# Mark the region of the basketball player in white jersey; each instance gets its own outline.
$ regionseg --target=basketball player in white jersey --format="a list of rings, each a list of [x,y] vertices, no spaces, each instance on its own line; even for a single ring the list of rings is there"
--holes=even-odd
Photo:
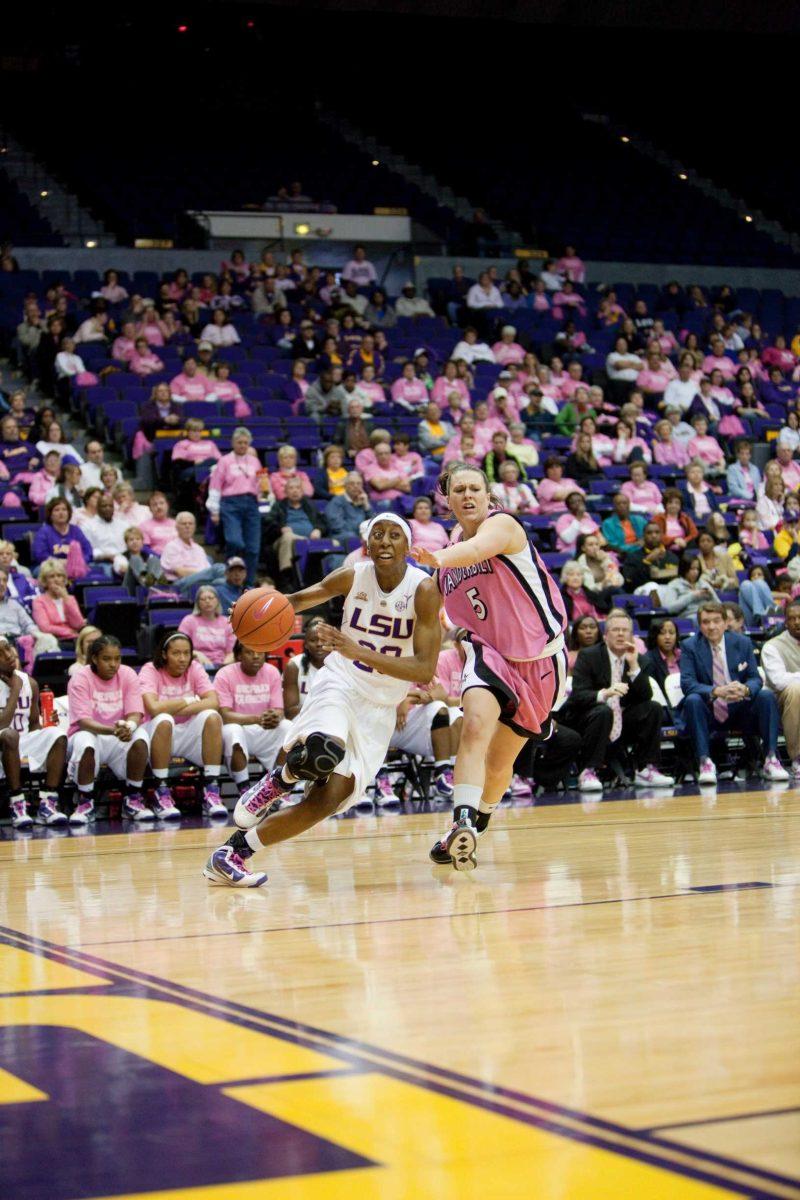
[[[304,652],[291,658],[284,668],[283,677],[284,713],[289,721],[297,716],[306,700],[312,683],[318,671],[323,664],[328,653],[321,643],[320,627],[326,624],[323,617],[311,617],[304,627]]]
[[[40,794],[37,822],[49,826],[65,825],[68,817],[58,809],[58,788],[64,777],[67,745],[67,733],[57,726],[40,727],[39,685],[17,666],[18,659],[14,648],[6,637],[0,636],[0,777],[5,776],[9,784],[12,822],[13,828],[28,829],[33,824],[21,787],[21,759],[26,759],[31,772],[46,771],[45,785]]]
[[[314,679],[305,704],[292,723],[284,744],[286,762],[241,796],[233,816],[240,829],[208,859],[203,874],[212,882],[234,887],[258,887],[267,881],[266,873],[250,871],[246,862],[258,848],[294,837],[325,818],[358,802],[381,766],[396,726],[396,710],[413,684],[434,678],[440,645],[439,598],[435,581],[422,570],[406,562],[412,537],[408,524],[394,513],[385,513],[372,518],[367,535],[368,560],[334,571],[322,581],[291,596],[296,613],[321,605],[336,596],[345,597],[341,631],[324,624],[320,631],[323,646],[331,651]],[[306,795],[299,805],[269,815],[274,803],[300,779],[307,781]]]

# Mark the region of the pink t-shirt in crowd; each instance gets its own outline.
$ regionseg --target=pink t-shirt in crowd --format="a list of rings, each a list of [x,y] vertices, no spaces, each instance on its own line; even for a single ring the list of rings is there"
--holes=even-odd
[[[662,510],[662,505],[661,493],[656,483],[649,480],[638,486],[633,480],[627,480],[620,489],[621,493],[629,497],[632,511],[647,514]]]
[[[239,663],[233,663],[222,668],[215,677],[215,686],[220,706],[245,714],[260,714],[270,708],[283,710],[284,705],[281,676],[278,670],[272,664],[264,664],[255,676],[247,675]]]
[[[220,460],[221,454],[215,443],[209,439],[201,439],[195,442],[188,438],[179,440],[174,446],[171,457],[173,461],[180,460],[196,463],[212,459],[216,461]]]
[[[493,345],[492,349],[497,363],[501,365],[505,366],[511,363],[520,363],[524,360],[525,354],[524,348],[519,343],[507,343],[500,341]]]
[[[401,376],[391,386],[391,398],[393,402],[413,408],[418,408],[428,403],[428,392],[424,383],[417,379],[408,379]]]
[[[167,518],[160,520],[151,517],[140,523],[139,527],[145,539],[145,543],[150,546],[154,553],[160,556],[167,542],[177,537],[174,518]]]
[[[456,391],[460,396],[462,409],[470,408],[470,397],[468,387],[462,379],[449,380],[441,375],[434,383],[430,398],[437,403],[443,411],[449,407],[447,399],[451,392]]]
[[[277,500],[281,500],[285,499],[285,489],[287,479],[291,477],[301,480],[303,495],[309,498],[313,495],[313,486],[309,477],[304,471],[294,470],[286,472],[279,470],[270,474],[270,484],[273,492]]]
[[[690,439],[687,444],[687,451],[690,458],[699,458],[704,464],[711,465],[718,463],[724,464],[724,454],[721,447],[714,437],[709,434],[702,437],[696,436]]]
[[[139,683],[142,694],[155,693],[160,700],[167,700],[196,697],[201,698],[214,689],[206,672],[200,664],[193,660],[185,673],[177,677],[170,675],[166,668],[156,668],[153,663],[146,663],[139,672]],[[185,723],[192,718],[178,714],[173,717],[177,724]]]
[[[198,614],[189,614],[182,619],[178,627],[179,631],[191,637],[195,649],[209,659],[216,666],[221,666],[228,654],[232,654],[236,638],[228,619],[221,615],[212,618],[204,617]]]
[[[116,721],[124,719],[130,714],[144,714],[140,682],[132,668],[122,664],[112,680],[104,680],[87,665],[78,669],[69,680],[68,689],[69,737],[79,730],[79,721],[86,719],[113,727]]]
[[[589,513],[585,513],[579,521],[572,513],[564,512],[558,519],[555,526],[556,534],[556,547],[558,551],[564,552],[572,550],[576,547],[577,540],[580,535],[596,533],[599,529],[598,525]]]
[[[419,546],[432,552],[446,548],[449,544],[449,535],[442,525],[435,521],[421,522],[412,518],[409,523],[412,531],[414,545]]]
[[[719,357],[712,355],[707,355],[703,361],[703,370],[706,375],[710,375],[712,371],[716,369],[720,370],[724,378],[729,379],[734,377],[738,368],[736,363],[726,356]]]
[[[435,677],[436,682],[440,683],[449,696],[455,696],[461,693],[462,664],[458,649],[454,646],[440,652],[437,662]]]
[[[565,496],[571,492],[578,492],[585,496],[585,491],[574,480],[565,477],[558,481],[545,478],[540,481],[537,486],[537,497],[542,514],[566,512],[566,501],[555,499],[554,492],[565,489]]]
[[[182,372],[170,380],[170,390],[173,397],[179,400],[204,401],[214,389],[212,382],[204,375],[197,373],[191,378]]]
[[[653,457],[656,464],[674,466],[684,468],[688,463],[690,458],[684,443],[674,439],[668,442],[658,441],[653,441]]]
[[[164,574],[168,580],[174,580],[178,578],[178,569],[189,569],[193,572],[205,570],[209,567],[209,560],[203,548],[192,539],[188,544],[176,536],[165,545],[160,555]]]

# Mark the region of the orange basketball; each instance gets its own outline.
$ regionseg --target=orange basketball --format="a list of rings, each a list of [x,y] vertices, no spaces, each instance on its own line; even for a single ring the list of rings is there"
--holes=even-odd
[[[251,650],[268,653],[282,648],[292,634],[295,620],[295,612],[288,598],[270,586],[247,591],[236,603],[229,618],[237,639]]]

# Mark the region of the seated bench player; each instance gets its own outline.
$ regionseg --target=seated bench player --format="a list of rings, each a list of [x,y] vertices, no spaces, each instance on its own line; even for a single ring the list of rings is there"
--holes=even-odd
[[[265,770],[270,770],[278,760],[290,723],[284,716],[284,702],[281,675],[275,666],[266,663],[264,653],[252,650],[237,641],[234,646],[234,662],[222,668],[215,677],[215,688],[223,723],[223,755],[227,770],[242,793],[248,786],[248,759],[255,757]]]
[[[64,731],[57,726],[41,727],[38,683],[19,668],[16,649],[6,637],[0,635],[0,775],[8,780],[12,826],[24,830],[33,824],[21,787],[21,760],[26,759],[31,772],[46,771],[45,785],[40,794],[37,823],[53,826],[66,824],[66,815],[58,809],[58,788],[63,778],[66,759],[67,741]]]
[[[396,726],[389,747],[414,756],[434,759],[433,786],[441,798],[451,800],[453,793],[453,766],[459,742],[462,718],[461,708],[448,706],[448,692],[437,677],[431,684],[412,686],[405,700],[398,706]]]

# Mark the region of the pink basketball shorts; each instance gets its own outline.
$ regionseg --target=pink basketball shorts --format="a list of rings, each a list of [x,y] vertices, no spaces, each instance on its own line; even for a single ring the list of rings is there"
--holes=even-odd
[[[545,739],[550,735],[550,713],[564,700],[568,670],[567,652],[564,648],[551,657],[523,662],[509,661],[491,647],[474,640],[466,640],[463,644],[466,656],[462,679],[462,694],[472,687],[488,688],[494,694],[501,708],[500,721],[522,737]]]

